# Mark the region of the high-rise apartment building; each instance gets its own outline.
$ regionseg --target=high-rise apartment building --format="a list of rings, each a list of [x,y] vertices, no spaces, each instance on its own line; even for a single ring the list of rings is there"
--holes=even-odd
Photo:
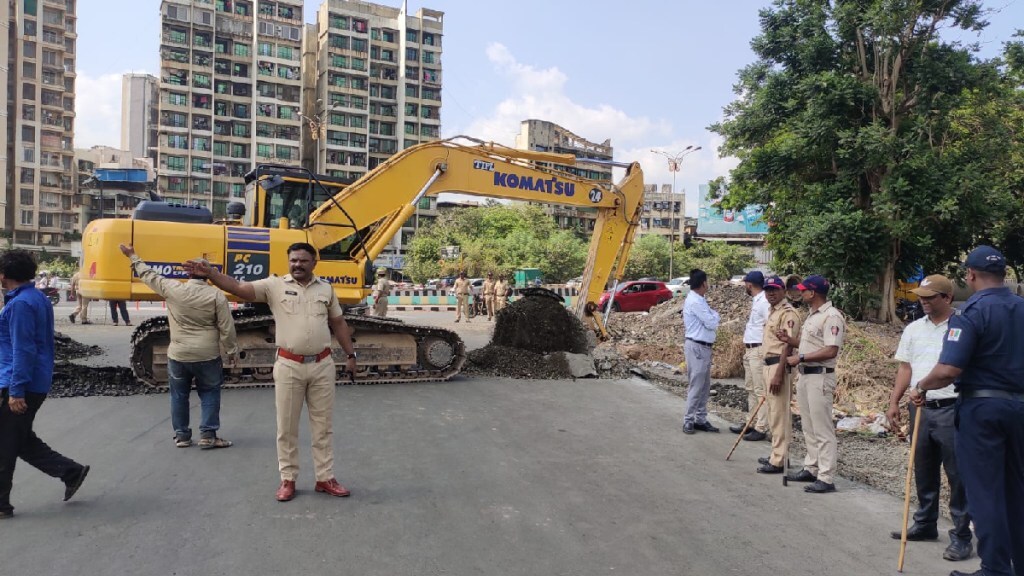
[[[7,80],[6,173],[6,220],[4,230],[12,235],[13,242],[18,245],[46,247],[57,253],[67,248],[65,233],[74,233],[77,224],[73,209],[76,191],[73,144],[75,109],[76,0],[18,0],[5,5],[8,38],[4,43]]]
[[[309,168],[337,177],[357,178],[378,165],[396,152],[418,143],[438,139],[440,135],[443,12],[422,8],[414,16],[407,14],[406,7],[394,8],[357,0],[324,0],[318,13],[315,55],[308,46],[309,59],[316,61],[316,79],[306,97],[306,115],[314,120],[311,124],[320,133],[307,149],[310,159]]]
[[[10,3],[0,2],[0,101],[5,102],[4,107],[0,113],[0,231],[9,232],[8,225],[9,220],[7,211],[8,169],[8,145],[9,141],[8,126],[8,120],[12,112],[13,102],[9,99],[8,84],[11,78],[9,74],[10,62],[10,46],[13,35],[10,14]]]
[[[122,81],[121,147],[121,149],[129,152],[133,158],[151,157],[155,166],[157,155],[158,113],[159,87],[157,78],[148,74],[132,74],[124,74]]]
[[[529,119],[521,122],[521,132],[516,135],[515,147],[521,150],[548,152],[574,155],[578,160],[575,166],[540,163],[555,170],[598,181],[610,185],[612,181],[612,169],[610,165],[599,163],[603,161],[610,162],[613,157],[613,149],[609,138],[600,144],[589,141],[554,123],[548,121]],[[546,212],[552,216],[560,228],[576,231],[583,235],[587,235],[595,229],[597,213],[594,209],[548,204],[542,204]]]
[[[243,194],[242,176],[258,163],[298,165],[301,157],[301,132],[303,0],[162,0],[161,9],[158,156],[158,190],[169,198],[210,207],[215,215],[222,215],[228,201]]]

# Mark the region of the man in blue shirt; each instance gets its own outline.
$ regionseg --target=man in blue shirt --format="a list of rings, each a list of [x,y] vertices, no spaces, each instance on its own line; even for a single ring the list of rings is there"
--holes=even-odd
[[[58,453],[45,444],[33,431],[34,418],[51,387],[54,362],[54,318],[52,304],[33,284],[37,266],[32,254],[24,250],[8,250],[0,255],[0,283],[7,292],[6,304],[0,314],[0,519],[13,517],[13,510],[10,501],[15,465],[19,458],[52,477],[60,479],[65,485],[64,501],[69,500],[79,488],[90,469]]]
[[[685,300],[682,313],[685,327],[685,335],[684,350],[688,380],[687,402],[683,430],[687,434],[694,434],[696,430],[707,432],[720,432],[717,428],[707,421],[707,404],[710,393],[710,377],[712,350],[720,320],[719,314],[711,309],[704,297],[708,289],[708,282],[706,273],[698,268],[690,271],[689,282],[691,289]]]
[[[982,568],[973,575],[992,576],[1024,576],[1024,299],[1014,295],[1004,283],[1006,264],[1003,254],[989,246],[979,246],[967,256],[966,282],[975,291],[959,314],[951,317],[938,363],[918,385],[921,391],[938,390],[955,381],[960,397],[957,405],[955,443],[959,471],[967,494],[967,508],[974,522]],[[950,576],[968,576],[954,570]]]

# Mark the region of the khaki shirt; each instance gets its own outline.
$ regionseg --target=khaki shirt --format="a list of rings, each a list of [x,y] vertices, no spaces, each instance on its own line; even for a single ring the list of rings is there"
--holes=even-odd
[[[455,281],[453,289],[456,295],[464,296],[469,295],[470,291],[470,284],[468,279],[459,278]]]
[[[483,290],[483,295],[488,296],[495,296],[495,282],[489,279],[485,279],[483,283],[482,292]]]
[[[498,298],[503,297],[507,295],[507,289],[508,291],[507,283],[503,280],[499,280],[495,282],[494,289],[494,293]]]
[[[77,294],[80,280],[80,272],[75,272],[70,279],[70,285],[69,289],[72,293]]]
[[[331,285],[315,276],[307,286],[303,287],[288,274],[282,277],[274,276],[252,282],[257,302],[264,302],[268,304],[274,317],[276,328],[276,345],[295,354],[304,355],[314,355],[331,346],[332,336],[327,320],[342,316],[343,311]]]
[[[810,312],[803,325],[800,340],[799,353],[808,354],[830,346],[842,347],[846,329],[845,320],[841,312],[828,301],[819,308]],[[806,366],[823,366],[832,368],[836,367],[836,357],[822,362],[807,362]]]
[[[374,292],[373,294],[375,299],[383,297],[387,297],[390,293],[390,282],[385,278],[381,276],[374,287]]]
[[[131,264],[141,280],[167,302],[170,331],[170,343],[167,354],[168,358],[180,362],[200,362],[212,360],[221,356],[221,349],[228,357],[238,352],[234,322],[225,295],[217,288],[208,284],[205,280],[191,279],[184,283],[163,277],[136,256]]]
[[[798,313],[786,299],[781,302],[770,308],[770,312],[764,328],[762,348],[765,357],[782,356],[787,345],[776,337],[776,331],[783,331],[793,339],[800,333],[802,322]]]

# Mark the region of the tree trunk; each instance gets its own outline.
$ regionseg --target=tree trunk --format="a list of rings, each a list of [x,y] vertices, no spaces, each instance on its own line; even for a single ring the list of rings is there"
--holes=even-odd
[[[888,259],[876,282],[879,288],[879,295],[880,301],[875,315],[875,319],[884,323],[895,323],[899,320],[895,312],[895,295],[897,282],[895,268],[895,259]]]

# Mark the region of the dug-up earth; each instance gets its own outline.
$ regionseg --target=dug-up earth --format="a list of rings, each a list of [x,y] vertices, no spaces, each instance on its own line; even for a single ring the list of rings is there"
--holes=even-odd
[[[102,353],[99,347],[80,343],[58,332],[55,336],[55,361],[53,383],[49,396],[58,398],[65,397],[100,396],[126,396],[151,392],[149,387],[138,384],[130,368],[126,367],[88,367],[72,363],[71,360]]]

